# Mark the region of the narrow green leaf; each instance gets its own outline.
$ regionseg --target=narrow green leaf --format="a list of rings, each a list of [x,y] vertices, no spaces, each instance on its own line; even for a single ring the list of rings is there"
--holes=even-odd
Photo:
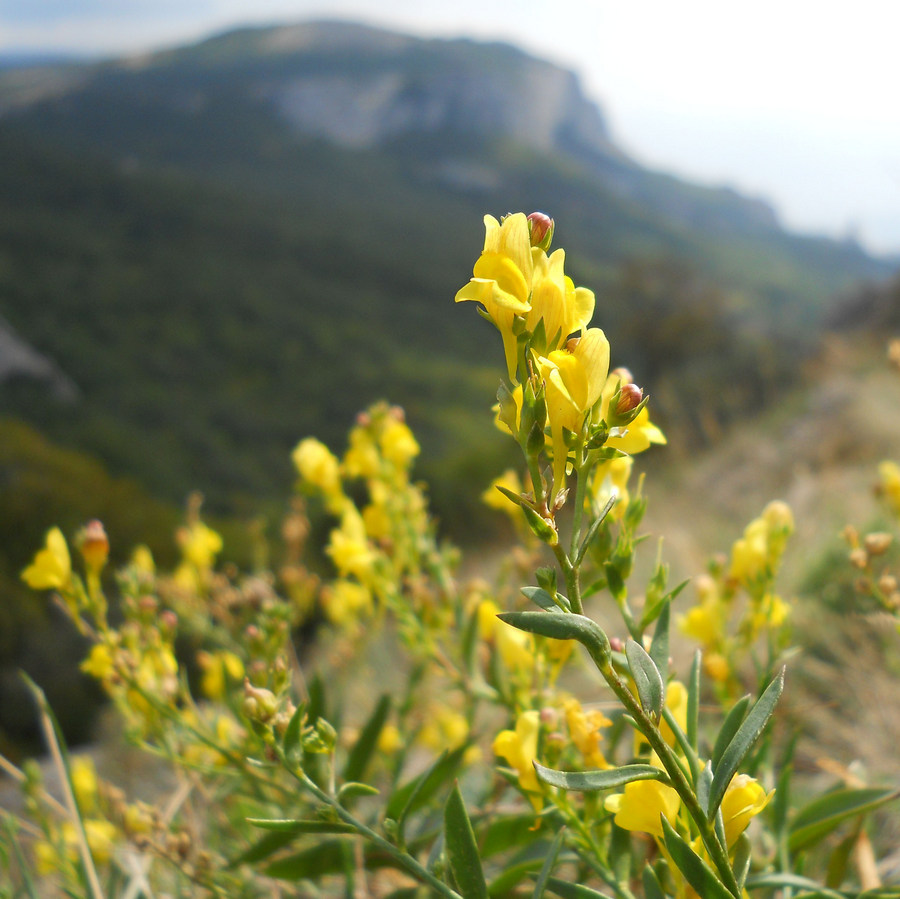
[[[24,857],[18,838],[16,826],[13,817],[4,812],[3,820],[5,829],[8,835],[8,839],[13,851],[23,883],[22,886],[30,899],[39,899],[35,884],[31,875],[30,868]]]
[[[687,688],[686,737],[694,753],[698,751],[700,693],[700,675],[702,654],[699,649],[695,652],[689,674]]]
[[[371,785],[359,782],[346,782],[339,788],[337,796],[338,802],[342,805],[346,806],[358,797],[376,795],[380,792],[379,789]]]
[[[718,764],[714,768],[714,777],[710,792],[708,815],[711,820],[718,809],[727,788],[742,761],[762,733],[782,693],[784,684],[784,670],[782,669],[750,711],[723,753]]]
[[[590,792],[612,789],[636,780],[657,780],[667,783],[668,777],[664,771],[651,765],[638,764],[628,765],[617,768],[579,772],[568,772],[547,768],[534,761],[534,766],[538,779],[549,785],[569,791]]]
[[[549,592],[539,587],[529,586],[521,589],[521,593],[527,598],[546,611],[559,613],[561,610],[559,604]],[[567,599],[559,594],[557,596],[563,603],[564,608],[568,611],[570,607]]]
[[[492,819],[480,834],[480,849],[482,858],[485,859],[514,847],[521,849],[541,839],[534,830],[535,818],[533,813],[523,815],[507,816]]]
[[[392,700],[388,694],[383,694],[372,714],[362,730],[348,757],[344,772],[344,780],[349,781],[358,781],[362,780],[369,762],[376,748],[378,739],[392,708]]]
[[[610,899],[608,894],[601,893],[589,887],[579,884],[569,882],[553,877],[549,877],[545,888],[550,892],[565,899]]]
[[[473,830],[458,784],[455,784],[448,798],[444,812],[444,834],[446,853],[452,873],[462,895],[468,899],[488,899],[488,892]]]
[[[834,849],[830,850],[825,880],[825,885],[830,888],[838,888],[845,880],[851,856],[859,838],[859,828],[854,828]]]
[[[626,585],[618,568],[611,562],[604,563],[604,571],[606,575],[607,585],[614,598],[619,602],[625,599],[626,593]]]
[[[286,819],[272,819],[246,818],[247,822],[253,826],[266,830],[284,833],[298,834],[313,833],[356,833],[355,828],[341,822],[334,822],[322,820]]]
[[[505,622],[521,630],[550,638],[564,640],[575,639],[584,645],[597,665],[602,669],[608,666],[611,652],[608,638],[601,628],[591,619],[579,614],[560,615],[555,613],[523,611],[502,613],[498,617]]]
[[[388,801],[384,816],[397,820],[401,825],[410,814],[422,807],[432,798],[442,785],[453,777],[467,748],[463,746],[451,752],[443,752],[426,771],[397,789]]]
[[[670,856],[685,878],[698,894],[706,899],[735,899],[709,866],[673,828],[663,815],[661,820],[664,832],[664,841]]]
[[[618,500],[619,498],[618,491],[614,489],[609,499],[600,514],[593,522],[584,537],[573,562],[575,568],[579,567],[599,528]]]
[[[743,892],[745,882],[750,870],[752,859],[752,844],[746,832],[743,832],[738,838],[735,844],[734,851],[733,869],[739,886]]]
[[[814,800],[800,810],[791,823],[789,830],[788,845],[791,852],[796,852],[807,849],[833,831],[840,823],[849,818],[866,814],[883,805],[900,797],[900,791],[891,789],[866,788],[864,789],[841,789],[827,794]]]
[[[670,603],[666,602],[663,606],[658,618],[650,650],[650,656],[659,672],[663,685],[668,681],[669,658],[670,608]]]
[[[536,877],[542,865],[542,857],[533,857],[517,862],[513,862],[506,866],[502,870],[491,882],[488,887],[488,893],[491,898],[509,897],[511,891],[520,883],[530,877]]]
[[[522,496],[500,485],[495,485],[495,488],[511,501],[522,508],[530,508],[522,497]]]
[[[647,864],[642,873],[642,881],[645,899],[666,899],[665,894],[661,886],[656,874],[651,865]]]
[[[708,763],[701,771],[696,783],[696,795],[701,808],[705,814],[708,810],[709,796],[713,777],[711,764]]]
[[[772,811],[773,830],[780,844],[787,830],[788,812],[791,806],[792,790],[791,790],[793,771],[793,758],[799,738],[799,733],[795,733],[790,740],[783,757],[781,772],[777,782]]]
[[[323,717],[327,718],[327,711],[325,689],[324,684],[320,675],[316,674],[309,683],[308,688],[309,697],[307,707],[307,716],[309,725],[314,726],[319,717]]]
[[[306,712],[306,708],[305,704],[301,703],[294,712],[285,731],[283,742],[283,749],[285,756],[290,764],[298,764],[302,751],[301,741],[302,727]]]
[[[746,717],[747,711],[752,700],[751,696],[747,694],[737,701],[727,715],[717,736],[712,753],[711,760],[714,769],[717,767],[725,751]]]
[[[824,887],[815,881],[808,878],[790,873],[783,873],[773,872],[756,875],[748,878],[745,885],[747,890],[779,888],[786,888],[811,891],[813,897],[824,899],[847,899],[845,894]]]
[[[630,638],[626,643],[625,652],[643,710],[653,715],[654,719],[658,721],[661,714],[664,700],[664,687],[660,672],[652,659],[638,642]]]
[[[234,859],[228,863],[228,868],[234,868],[244,864],[256,864],[265,860],[279,850],[290,844],[294,840],[296,833],[282,831],[274,831],[265,834],[263,837]]]

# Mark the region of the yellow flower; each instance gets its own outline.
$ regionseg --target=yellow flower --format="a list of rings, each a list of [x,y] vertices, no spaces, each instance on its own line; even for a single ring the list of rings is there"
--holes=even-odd
[[[534,637],[510,625],[498,618],[499,608],[492,600],[486,599],[480,602],[477,610],[479,631],[482,639],[495,645],[505,668],[512,674],[525,674],[531,672],[534,666]]]
[[[138,573],[151,578],[155,572],[155,563],[150,549],[145,545],[141,544],[134,549],[131,556],[131,564]]]
[[[662,839],[663,833],[661,816],[671,823],[676,819],[680,805],[680,800],[675,790],[655,780],[641,780],[627,783],[622,794],[613,794],[605,799],[604,808],[613,814],[616,825],[627,830],[644,832]]]
[[[730,674],[730,666],[725,656],[717,652],[706,653],[703,660],[704,669],[709,677],[718,683],[722,683],[726,681]]]
[[[371,478],[377,476],[379,469],[379,457],[377,448],[371,433],[366,427],[356,426],[349,434],[349,447],[344,457],[343,464],[344,470],[349,477],[358,477]]]
[[[514,316],[527,314],[531,308],[529,298],[532,283],[533,265],[528,223],[523,212],[504,217],[502,224],[489,214],[484,217],[486,233],[483,251],[474,267],[472,280],[456,293],[455,302],[474,301],[481,304],[501,333],[510,381],[515,379],[517,364],[517,341],[513,329]]]
[[[58,527],[54,527],[46,533],[45,548],[38,551],[31,565],[22,572],[21,577],[32,589],[67,589],[71,580],[71,560],[66,541]]]
[[[619,520],[623,517],[630,498],[629,492],[627,487],[633,465],[633,460],[629,455],[608,461],[597,466],[594,471],[586,502],[591,505],[597,514],[604,508],[615,490],[618,498],[609,515],[612,520]]]
[[[362,617],[371,615],[373,610],[373,601],[371,593],[367,587],[355,582],[346,580],[337,580],[328,588],[322,591],[322,601],[325,613],[331,622],[340,627],[353,626]]]
[[[569,698],[563,701],[563,708],[569,733],[576,747],[582,755],[586,766],[597,769],[605,769],[611,767],[600,749],[600,744],[603,738],[602,728],[610,726],[612,722],[598,710],[584,711],[579,701],[574,698]]]
[[[436,751],[452,750],[461,747],[469,737],[469,726],[465,717],[459,712],[445,706],[431,706],[427,719],[419,733],[418,738],[421,743]]]
[[[494,479],[482,495],[483,502],[490,507],[510,515],[517,517],[519,507],[496,487],[502,487],[516,494],[521,494],[523,490],[522,482],[518,474],[514,469],[510,468]]]
[[[674,680],[667,684],[665,704],[672,714],[682,731],[686,730],[687,720],[688,691],[682,682]],[[675,736],[667,722],[663,719],[660,723],[660,733],[670,746],[675,746]]]
[[[543,250],[536,248],[532,249],[533,273],[531,308],[526,317],[526,330],[533,332],[543,320],[547,344],[537,348],[543,353],[561,348],[571,334],[584,329],[593,315],[595,303],[594,293],[586,288],[576,288],[571,279],[564,274],[565,251],[560,248],[548,257]]]
[[[515,730],[505,730],[499,733],[493,743],[493,750],[496,755],[506,760],[517,773],[520,786],[528,794],[535,811],[539,811],[544,803],[540,786],[533,765],[537,757],[537,750],[540,725],[539,713],[533,709],[519,714],[516,721]]]
[[[579,433],[586,414],[600,398],[607,375],[609,360],[609,344],[602,330],[591,327],[580,340],[570,342],[571,349],[551,352],[547,358],[539,357],[538,362],[541,376],[545,382],[547,411],[554,459],[552,498],[564,488],[567,454],[564,430]]]
[[[78,806],[82,814],[87,814],[94,810],[97,804],[98,784],[97,773],[92,758],[82,755],[71,758],[69,775]]]
[[[344,507],[340,526],[331,532],[329,544],[326,551],[331,557],[341,576],[353,575],[365,583],[370,580],[375,559],[375,555],[368,543],[364,521],[355,507],[348,502]]]
[[[748,825],[750,820],[764,809],[774,794],[774,790],[767,794],[758,781],[746,774],[737,774],[732,779],[722,799],[721,807],[727,844],[731,848]]]
[[[112,651],[106,644],[96,643],[91,649],[87,659],[81,663],[80,668],[83,672],[101,681],[108,679],[114,670]]]
[[[99,865],[103,865],[110,861],[118,835],[118,829],[110,822],[103,819],[88,819],[83,822],[89,850],[94,861]],[[71,842],[67,833],[66,838],[67,844]],[[74,832],[71,839],[74,844]]]
[[[242,660],[235,654],[229,651],[222,651],[214,653],[200,652],[197,656],[197,662],[203,670],[200,685],[202,691],[209,699],[220,700],[225,696],[228,684],[242,681],[245,672]]]
[[[403,739],[398,729],[395,725],[389,723],[382,728],[377,741],[377,746],[378,752],[384,755],[392,755],[398,751],[403,745]]]
[[[411,431],[405,423],[393,417],[389,417],[380,436],[380,442],[383,454],[386,459],[399,469],[406,469],[412,461],[420,452],[420,448]]]
[[[330,511],[339,512],[343,495],[338,460],[323,443],[314,438],[306,438],[299,443],[292,453],[292,460],[303,481],[322,492]]]
[[[900,466],[892,461],[882,461],[879,465],[878,470],[880,483],[879,488],[896,515],[900,515]]]
[[[205,571],[211,568],[214,563],[216,555],[222,550],[223,544],[221,536],[207,526],[201,521],[195,521],[190,525],[179,529],[177,538],[185,560],[200,571]]]
[[[712,647],[718,645],[724,635],[725,615],[725,609],[719,599],[715,597],[689,609],[687,613],[679,618],[679,626],[683,633],[696,640],[705,647]]]

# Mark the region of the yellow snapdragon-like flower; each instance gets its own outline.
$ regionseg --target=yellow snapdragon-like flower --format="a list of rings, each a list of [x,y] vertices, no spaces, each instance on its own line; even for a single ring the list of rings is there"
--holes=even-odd
[[[582,331],[588,324],[594,312],[595,300],[593,292],[585,288],[576,288],[570,278],[564,274],[565,251],[559,248],[548,257],[544,251],[538,248],[532,248],[533,273],[531,307],[526,317],[526,329],[532,333],[543,320],[547,344],[539,351],[546,352],[562,348],[571,334]]]
[[[412,461],[420,452],[420,447],[406,423],[389,416],[380,435],[379,440],[384,457],[398,469],[406,469]]]
[[[374,439],[368,428],[356,425],[351,431],[349,437],[349,446],[344,456],[343,465],[344,470],[348,477],[356,477],[373,478],[379,473],[379,453]]]
[[[567,456],[568,452],[563,430],[579,433],[585,416],[599,399],[607,376],[609,361],[609,344],[602,329],[590,328],[581,339],[570,341],[565,350],[551,352],[548,357],[538,358],[540,374],[545,383],[547,412],[550,427],[553,456],[553,497],[564,488]]]
[[[626,784],[623,793],[610,795],[604,802],[604,808],[613,814],[616,825],[627,830],[648,833],[661,839],[663,835],[661,817],[665,817],[670,824],[674,823],[680,807],[680,798],[675,790],[655,780],[639,780]]]
[[[767,505],[761,516],[750,522],[741,538],[735,542],[732,548],[732,555],[729,576],[748,587],[768,573],[773,573],[777,566],[784,551],[787,540],[794,528],[793,516],[789,507],[781,501],[773,501]]]
[[[543,807],[543,798],[534,768],[533,763],[537,758],[538,738],[540,729],[540,719],[538,711],[530,710],[518,714],[515,730],[505,730],[499,733],[493,743],[493,750],[496,755],[506,760],[517,773],[520,786],[527,794],[536,812]]]
[[[372,594],[369,588],[356,582],[341,579],[336,581],[322,592],[322,603],[326,615],[331,622],[340,627],[354,626],[361,618],[370,616],[373,612],[374,606]]]
[[[455,302],[474,301],[482,305],[501,334],[510,380],[515,380],[517,365],[517,341],[512,329],[515,315],[526,315],[531,309],[529,298],[531,293],[533,266],[529,228],[526,216],[522,213],[505,216],[502,223],[489,214],[484,217],[486,234],[483,250],[473,269],[473,278],[456,294]]]
[[[43,549],[39,550],[30,566],[23,570],[21,577],[32,589],[65,589],[70,585],[72,575],[71,560],[66,540],[59,528],[55,527],[47,532]]]
[[[730,849],[744,831],[752,818],[764,809],[774,794],[774,790],[767,793],[757,780],[745,774],[735,774],[727,788],[721,804],[726,841]]]

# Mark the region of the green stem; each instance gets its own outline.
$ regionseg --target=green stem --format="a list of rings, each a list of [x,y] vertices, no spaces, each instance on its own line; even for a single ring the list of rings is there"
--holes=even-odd
[[[573,516],[572,535],[570,549],[570,557],[576,558],[580,543],[586,488],[590,466],[581,462],[576,468],[575,472],[576,478],[576,492]],[[583,448],[585,443],[581,440],[576,448],[574,457],[578,460],[583,460],[584,456]]]
[[[672,750],[662,737],[658,728],[609,663],[599,669],[604,678],[635,721],[662,763],[674,788],[683,802],[696,826],[706,849],[726,887],[737,899],[741,899],[742,893],[736,879],[726,851],[717,838],[713,825],[702,808],[693,789]]]
[[[287,769],[304,787],[310,793],[333,810],[339,819],[355,829],[358,834],[383,851],[387,853],[402,867],[415,877],[430,887],[438,894],[449,899],[465,899],[436,877],[411,856],[399,849],[379,834],[361,822],[339,804],[335,799],[324,792],[300,769],[289,765],[279,750],[279,756]]]
[[[578,614],[583,614],[583,609],[579,573],[561,546],[557,544],[552,548],[565,578],[567,593],[572,612]]]

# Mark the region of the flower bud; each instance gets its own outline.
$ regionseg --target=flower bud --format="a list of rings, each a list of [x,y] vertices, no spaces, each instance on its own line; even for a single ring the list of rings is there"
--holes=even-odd
[[[865,549],[859,547],[852,550],[849,555],[850,563],[855,567],[861,570],[865,570],[868,566],[869,560],[868,554]]]
[[[79,550],[84,560],[87,570],[94,574],[98,574],[106,564],[109,552],[109,541],[102,522],[98,518],[88,522],[82,529],[76,539]]]
[[[896,592],[898,585],[897,579],[892,574],[883,574],[878,582],[878,586],[882,593],[888,595]]]
[[[531,246],[540,248],[545,251],[550,247],[552,240],[555,227],[555,223],[553,219],[541,212],[534,212],[527,216]]]
[[[623,385],[620,389],[615,411],[618,416],[625,416],[639,405],[643,399],[643,393],[642,389],[633,383]]]
[[[893,540],[892,534],[885,532],[874,532],[865,536],[864,541],[864,545],[865,549],[870,556],[876,556],[884,554],[890,546]]]

